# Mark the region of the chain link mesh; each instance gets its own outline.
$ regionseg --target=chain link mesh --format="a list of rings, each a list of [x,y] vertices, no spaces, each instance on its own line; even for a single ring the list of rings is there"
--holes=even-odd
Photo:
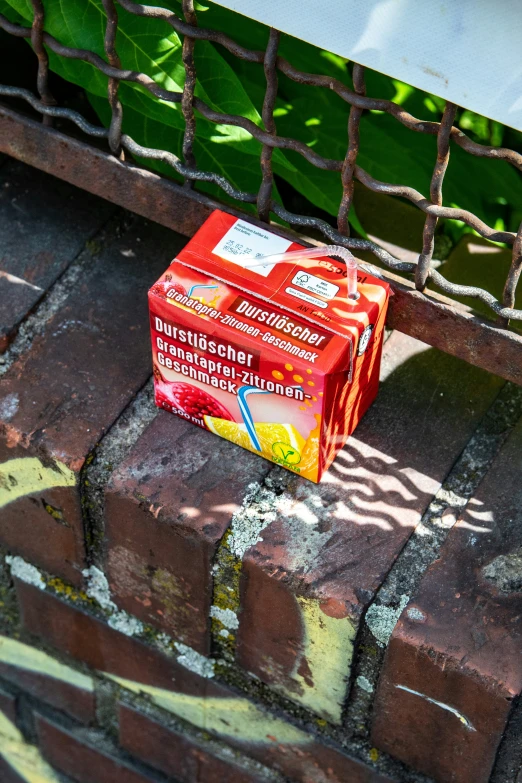
[[[466,209],[443,206],[442,187],[449,160],[451,143],[455,143],[472,155],[504,160],[522,172],[522,155],[513,150],[477,144],[453,124],[458,107],[448,101],[440,123],[418,119],[391,101],[369,97],[366,93],[363,65],[353,64],[353,90],[340,81],[328,76],[302,72],[278,54],[279,31],[270,29],[266,51],[249,50],[224,33],[199,27],[193,0],[182,0],[183,20],[166,8],[141,5],[130,0],[117,0],[120,6],[135,16],[151,17],[166,22],[183,38],[182,59],[186,75],[183,92],[164,89],[145,73],[123,69],[115,45],[118,23],[116,0],[102,0],[107,17],[104,43],[107,62],[94,52],[65,46],[44,31],[45,15],[42,0],[31,0],[34,11],[32,27],[25,27],[11,23],[0,13],[0,27],[14,36],[30,39],[38,60],[37,97],[25,89],[0,85],[0,95],[22,98],[43,115],[43,121],[49,124],[54,116],[71,120],[86,134],[107,139],[112,154],[121,158],[124,150],[135,156],[167,163],[184,178],[187,188],[198,182],[212,182],[235,201],[257,205],[259,219],[268,222],[271,212],[297,228],[315,229],[327,240],[351,249],[370,251],[386,266],[396,271],[411,273],[420,292],[430,283],[453,297],[473,297],[485,303],[495,315],[499,326],[506,327],[510,319],[522,321],[522,310],[515,309],[515,294],[522,267],[522,223],[517,233],[496,230]],[[360,120],[365,109],[386,112],[412,131],[437,136],[437,154],[428,198],[413,188],[379,181],[357,164],[360,141]],[[278,70],[296,83],[332,90],[348,104],[348,146],[344,160],[329,159],[317,153],[302,141],[277,135],[274,110],[278,86]],[[217,111],[195,96],[196,74],[194,47],[197,40],[211,41],[239,58],[263,66],[267,84],[262,110],[263,129],[247,118]],[[432,266],[435,232],[439,219],[455,219],[461,221],[487,240],[505,243],[512,247],[512,259],[501,302],[485,289],[451,282]],[[416,263],[401,261],[374,242],[350,236],[348,214],[353,200],[355,180],[374,192],[405,198],[425,213],[421,252]],[[291,213],[272,198],[274,179],[271,160],[274,148],[293,150],[318,168],[339,173],[343,189],[335,227],[318,218]],[[241,127],[261,143],[260,163],[261,184],[257,194],[237,190],[224,176],[199,169],[194,152],[197,124],[196,111],[212,123]],[[122,132],[123,107],[118,97],[120,81],[135,82],[159,99],[180,103],[185,123],[182,160],[169,151],[144,147]],[[74,110],[58,107],[48,87],[49,66],[46,47],[62,57],[87,61],[108,77],[108,98],[112,117],[109,129],[94,126]]]

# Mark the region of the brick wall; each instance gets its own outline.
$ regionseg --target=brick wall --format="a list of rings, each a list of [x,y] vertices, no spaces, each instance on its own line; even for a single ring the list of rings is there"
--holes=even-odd
[[[15,289],[10,306],[1,301],[0,425],[0,780],[11,781],[145,782],[298,781],[305,783],[371,783],[401,781],[516,782],[522,759],[519,743],[522,561],[520,555],[522,442],[520,390],[396,332],[385,342],[380,397],[318,487],[155,408],[151,396],[149,343],[145,292],[185,240],[180,237],[38,174],[38,203],[46,203],[42,220],[29,199],[19,226],[13,219],[13,205],[24,193],[33,174],[16,162],[1,162],[0,233],[21,261],[0,282]]]

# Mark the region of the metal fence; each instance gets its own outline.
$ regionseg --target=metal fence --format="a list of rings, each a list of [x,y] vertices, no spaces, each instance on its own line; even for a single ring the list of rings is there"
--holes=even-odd
[[[453,125],[457,109],[455,104],[447,103],[440,123],[418,119],[393,102],[366,96],[364,66],[353,64],[353,90],[333,77],[301,72],[278,54],[280,32],[269,29],[266,51],[255,51],[244,48],[224,33],[198,27],[193,0],[182,0],[184,20],[168,9],[137,4],[131,0],[117,0],[125,10],[138,16],[152,17],[171,26],[183,39],[182,57],[186,78],[182,93],[161,88],[148,74],[123,69],[115,47],[118,19],[116,0],[102,0],[107,17],[105,36],[106,61],[93,52],[66,47],[45,31],[45,14],[43,0],[31,0],[35,12],[31,28],[13,24],[0,14],[0,27],[14,36],[30,39],[38,60],[37,88],[40,98],[23,89],[0,84],[0,95],[22,98],[43,115],[43,124],[50,124],[52,117],[68,118],[88,135],[107,139],[112,155],[119,157],[122,149],[139,158],[157,160],[168,164],[185,179],[189,189],[196,182],[213,182],[238,203],[256,204],[259,220],[268,222],[271,212],[297,229],[315,229],[327,240],[354,250],[369,250],[389,269],[413,274],[416,291],[423,292],[429,284],[454,297],[464,296],[479,299],[488,306],[495,321],[495,330],[488,335],[488,346],[502,331],[507,335],[508,320],[522,321],[522,310],[515,309],[515,291],[522,267],[522,224],[517,234],[496,230],[467,210],[443,206],[442,189],[452,142],[473,155],[504,160],[522,171],[522,155],[512,150],[478,144]],[[413,132],[437,135],[437,157],[434,163],[429,198],[412,188],[378,181],[357,164],[361,115],[366,110],[378,110],[388,113]],[[295,82],[335,91],[347,104],[348,144],[344,160],[324,158],[301,141],[278,136],[274,116],[279,71]],[[196,72],[194,49],[197,40],[206,40],[223,47],[237,57],[264,67],[267,85],[262,110],[264,129],[244,117],[220,113],[195,96]],[[501,302],[490,293],[475,286],[459,285],[447,280],[432,264],[435,232],[439,219],[457,219],[471,227],[487,240],[505,243],[512,247],[512,260]],[[374,192],[405,198],[425,213],[424,229],[418,245],[422,247],[417,263],[400,261],[374,242],[350,236],[348,213],[353,200],[355,179]],[[318,218],[291,213],[272,198],[274,180],[271,160],[274,148],[294,150],[316,167],[338,173],[342,183],[342,193],[335,227]],[[193,148],[198,126],[196,112],[214,123],[241,127],[261,143],[260,165],[262,178],[258,193],[241,192],[222,176],[198,168]],[[146,148],[122,132],[123,111],[118,92],[120,81],[136,82],[159,99],[180,103],[185,122],[182,161],[169,151]],[[109,129],[94,126],[75,111],[57,106],[48,86],[48,59],[46,47],[62,57],[83,60],[93,65],[108,77],[108,100],[113,114]],[[492,370],[491,362],[472,359],[465,350],[445,348]],[[516,345],[518,361],[521,365],[522,346],[522,341]],[[503,371],[504,377],[513,377],[513,371]]]

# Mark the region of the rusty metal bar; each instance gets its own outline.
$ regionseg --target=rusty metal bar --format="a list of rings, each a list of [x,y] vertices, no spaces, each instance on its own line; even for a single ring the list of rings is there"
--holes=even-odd
[[[433,204],[442,207],[442,185],[449,161],[450,151],[450,141],[451,131],[456,114],[457,108],[454,104],[447,102],[444,111],[437,139],[437,158],[430,185],[430,197]],[[425,221],[423,232],[423,245],[415,273],[415,282],[417,290],[424,291],[430,274],[431,261],[433,256],[435,231],[439,217],[433,214],[428,214]]]
[[[181,104],[182,111],[185,122],[185,129],[182,148],[185,165],[192,169],[196,169],[196,161],[193,148],[196,134],[196,119],[194,111],[194,94],[197,78],[194,57],[195,39],[189,35],[185,35],[182,50],[182,59],[185,70],[185,80]],[[197,18],[194,8],[194,0],[183,0],[182,8],[186,22],[193,27],[197,27]],[[193,182],[189,179],[185,179],[185,187],[192,188]]]
[[[439,217],[460,220],[478,232],[484,238],[512,245],[515,239],[515,233],[495,230],[467,210],[440,206],[434,204],[413,188],[381,182],[372,177],[363,169],[356,165],[354,170],[355,176],[360,182],[373,191],[406,198],[426,213]],[[344,161],[328,159],[320,155],[300,141],[267,133],[249,119],[216,111],[207,106],[201,99],[193,98],[193,105],[205,118],[217,123],[241,127],[263,144],[273,147],[292,150],[300,154],[311,163],[321,169],[342,172]],[[160,87],[148,75],[132,71],[125,71],[107,64],[102,58],[92,52],[63,46],[48,34],[44,34],[44,42],[55,52],[65,57],[83,60],[92,64],[108,76],[136,83],[142,86],[155,96],[171,102],[181,102],[183,93],[166,90]],[[4,19],[0,14],[0,25],[6,29],[14,27],[10,24],[5,26]],[[440,123],[432,123],[439,130]],[[31,32],[28,27],[26,31],[28,38]],[[373,101],[378,104],[387,102]],[[336,80],[329,79],[329,84]],[[451,138],[455,137],[452,129]],[[417,126],[415,130],[423,130]]]
[[[454,141],[471,154],[505,160],[522,171],[522,155],[512,150],[476,144],[453,124],[457,107],[447,104],[441,123],[420,121],[391,101],[367,97],[364,85],[364,69],[355,63],[353,70],[353,90],[333,77],[299,71],[277,53],[278,31],[271,31],[267,50],[263,52],[245,49],[223,33],[198,28],[193,0],[182,0],[183,20],[168,9],[141,5],[130,0],[118,0],[121,6],[134,15],[162,19],[184,37],[182,57],[187,78],[182,92],[163,89],[145,73],[122,69],[115,47],[118,18],[113,0],[102,0],[107,16],[105,43],[108,64],[94,52],[64,46],[43,30],[44,21],[42,0],[31,0],[35,13],[32,28],[15,25],[0,14],[0,26],[13,35],[31,39],[39,60],[39,80],[40,102],[24,90],[18,90],[18,96],[23,97],[49,120],[53,116],[67,117],[92,136],[104,136],[103,129],[95,128],[74,112],[55,108],[47,86],[48,66],[46,47],[61,56],[86,61],[109,77],[109,101],[113,112],[108,137],[112,152],[126,149],[133,155],[165,162],[184,177],[186,188],[196,181],[213,182],[236,201],[258,204],[258,215],[267,221],[271,210],[294,226],[310,227],[320,231],[323,236],[353,249],[368,249],[389,268],[414,273],[417,288],[422,291],[428,282],[453,296],[469,296],[477,298],[488,305],[503,325],[507,326],[508,319],[522,320],[522,311],[515,309],[515,292],[522,265],[521,234],[495,230],[467,210],[442,206],[442,182],[448,164],[450,140]],[[437,160],[432,177],[429,200],[413,188],[378,181],[356,163],[359,145],[360,120],[363,109],[383,110],[413,131],[437,135]],[[277,69],[295,82],[332,90],[351,106],[348,127],[348,149],[343,161],[325,157],[298,140],[277,136],[273,113],[277,84]],[[440,217],[461,220],[487,239],[513,245],[513,259],[501,303],[489,293],[474,286],[457,285],[447,280],[431,266],[435,228]],[[216,111],[195,96],[196,74],[194,60],[195,40],[207,40],[225,47],[236,56],[247,61],[264,65],[267,81],[263,112],[264,130],[247,118]],[[422,251],[417,264],[400,262],[373,242],[349,237],[348,214],[352,202],[355,178],[372,191],[408,199],[426,214]],[[290,213],[271,199],[273,180],[271,160],[275,148],[294,150],[316,167],[341,173],[343,193],[338,212],[337,230],[324,221]],[[193,148],[196,132],[195,109],[211,122],[241,127],[261,143],[262,184],[258,194],[240,191],[222,176],[197,169]],[[158,98],[180,103],[186,122],[183,146],[184,163],[170,152],[143,147],[121,132],[122,109],[118,97],[118,84],[123,80],[136,83]],[[0,94],[16,95],[14,88],[0,87]]]
[[[512,259],[507,279],[503,293],[503,303],[505,307],[514,308],[515,304],[515,298],[517,285],[522,271],[522,222],[518,230],[512,251]],[[509,319],[503,319],[500,315],[501,323],[507,327]]]
[[[32,26],[30,29],[30,37],[31,43],[38,59],[37,89],[43,103],[49,106],[56,105],[56,101],[53,96],[48,86],[49,68],[48,56],[43,43],[45,14],[42,0],[31,0],[34,13]],[[50,125],[52,121],[49,116],[43,115],[43,124]]]
[[[109,145],[113,154],[117,156],[121,155],[121,141],[123,110],[122,105],[118,97],[119,79],[111,76],[108,83],[108,98],[111,109],[111,120],[109,132]],[[114,0],[102,0],[104,9],[107,16],[107,22],[104,43],[105,51],[107,55],[110,65],[121,70],[121,63],[116,51],[115,44],[118,25],[118,15],[114,4]]]
[[[220,205],[206,196],[190,191],[144,169],[119,160],[111,155],[20,115],[0,105],[0,151],[61,178],[187,236],[192,236],[217,206],[235,215],[244,216],[242,212],[231,207]],[[415,290],[413,285],[388,272],[368,266],[369,270],[390,282],[395,295],[391,299],[388,321],[389,327],[398,329],[506,379],[522,385],[522,336],[495,326],[470,314],[466,309],[456,309],[451,301],[434,293],[423,294]],[[296,240],[297,234],[274,224],[273,231]],[[48,108],[56,117],[71,110]],[[305,237],[299,236],[298,241],[310,244]],[[107,137],[108,131],[101,129],[99,135]],[[371,245],[364,240],[348,240],[354,242]],[[263,225],[249,215],[249,221]],[[290,215],[282,210],[282,217]],[[313,218],[300,218],[312,222]]]
[[[418,119],[391,101],[359,95],[350,89],[343,83],[332,77],[302,72],[295,68],[283,58],[279,56],[276,63],[278,68],[291,79],[299,83],[331,89],[347,102],[360,108],[388,112],[400,122],[415,131],[436,135],[439,131],[440,123]],[[261,51],[253,51],[239,45],[224,33],[195,27],[179,19],[173,12],[163,8],[144,6],[129,0],[118,0],[121,6],[134,15],[164,19],[179,33],[190,36],[197,40],[206,40],[222,45],[235,55],[250,62],[263,63],[265,54]],[[459,128],[453,127],[451,131],[452,140],[470,153],[479,156],[506,160],[522,171],[522,154],[510,149],[479,144],[468,137]],[[104,69],[104,62],[91,52],[64,47],[51,36],[44,33],[44,42],[58,54],[79,59],[84,59],[97,67],[108,76],[114,75],[124,79],[121,74]],[[129,80],[141,82],[131,77],[138,75],[145,77],[144,86],[160,98],[172,101],[181,101],[180,94],[158,89],[157,93],[152,90],[156,82],[143,74],[127,71]],[[8,32],[18,37],[30,37],[30,29],[13,24],[0,13],[0,26]]]
[[[343,188],[343,193],[338,214],[337,223],[340,233],[348,236],[350,232],[348,218],[349,211],[353,201],[355,164],[359,150],[360,136],[360,122],[363,110],[352,105],[349,116],[348,125],[348,135],[349,143],[347,152],[341,172],[341,177]],[[355,92],[359,95],[365,95],[364,67],[354,63],[352,76]]]
[[[436,135],[439,131],[440,123],[420,120],[393,102],[388,100],[371,98],[360,95],[351,90],[343,83],[333,77],[301,72],[279,56],[277,63],[281,72],[298,83],[327,88],[332,90],[347,102],[362,109],[375,110],[389,113],[404,125],[414,131]],[[470,139],[464,132],[454,126],[451,131],[451,139],[465,150],[478,156],[506,160],[522,171],[522,154],[510,149],[479,144]]]
[[[276,137],[276,126],[274,118],[274,111],[278,85],[278,80],[276,68],[277,52],[279,44],[280,32],[271,28],[264,60],[264,68],[267,86],[262,109],[262,118],[266,131]],[[265,222],[269,222],[270,207],[272,196],[273,182],[272,161],[273,147],[264,144],[261,151],[260,162],[262,174],[262,180],[257,199],[257,210],[259,218]]]
[[[383,248],[371,241],[362,239],[345,237],[324,220],[293,214],[273,200],[270,207],[273,212],[291,225],[320,231],[327,239],[353,250],[370,250],[383,264],[396,271],[414,272],[416,264],[399,261]],[[125,134],[122,137],[122,146],[137,157],[161,161],[168,164],[179,174],[194,181],[213,182],[232,198],[245,203],[256,203],[257,198],[256,194],[240,191],[229,183],[223,176],[210,172],[205,172],[188,168],[172,153],[166,151],[143,147]],[[490,307],[500,317],[522,320],[522,311],[505,307],[488,292],[474,286],[464,286],[449,282],[435,270],[431,270],[431,280],[443,290],[455,296],[465,296],[478,298]],[[87,133],[97,136],[107,136],[109,132],[102,128],[94,128],[75,112],[69,109],[47,107],[28,91],[18,88],[7,87],[0,85],[0,95],[23,97],[37,110],[50,116],[68,117]]]

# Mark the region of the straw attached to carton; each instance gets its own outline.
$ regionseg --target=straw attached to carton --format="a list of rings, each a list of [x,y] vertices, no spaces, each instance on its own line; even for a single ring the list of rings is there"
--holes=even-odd
[[[347,293],[348,299],[354,300],[358,299],[357,282],[357,261],[350,251],[343,247],[332,245],[292,251],[271,255],[258,257],[250,263],[243,258],[242,263],[243,268],[249,269],[257,266],[272,265],[283,262],[311,258],[319,258],[331,256],[336,256],[341,258],[345,262],[347,274],[346,280],[347,284]]]
[[[377,394],[383,334],[389,290],[387,283],[365,269],[358,277],[358,262],[346,248],[335,245],[294,250],[298,245],[224,212],[215,210],[149,293],[156,405],[311,481],[318,482]]]

